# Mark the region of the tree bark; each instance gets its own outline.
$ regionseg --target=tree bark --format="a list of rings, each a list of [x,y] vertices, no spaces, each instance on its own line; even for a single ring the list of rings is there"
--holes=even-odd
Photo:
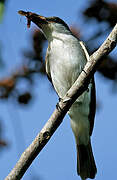
[[[107,55],[113,50],[116,45],[117,41],[117,23],[108,37],[98,50],[91,55],[89,60],[85,66],[83,71],[81,73],[76,81],[66,94],[63,99],[61,99],[52,115],[51,116],[40,132],[29,147],[24,151],[19,160],[13,169],[5,179],[6,180],[17,180],[21,179],[24,174],[31,164],[32,162],[47,143],[53,134],[62,122],[63,119],[65,115],[71,106],[75,101],[87,88],[90,80],[93,74],[94,74],[100,63],[102,58],[106,55]]]

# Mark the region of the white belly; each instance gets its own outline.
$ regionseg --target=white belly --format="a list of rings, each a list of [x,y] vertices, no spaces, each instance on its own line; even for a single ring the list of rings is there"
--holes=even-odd
[[[89,132],[90,126],[88,117],[89,113],[90,94],[89,92],[84,92],[75,102],[71,107],[68,113],[71,119],[71,126],[74,133],[76,142],[79,144],[83,144],[87,145],[89,141]]]

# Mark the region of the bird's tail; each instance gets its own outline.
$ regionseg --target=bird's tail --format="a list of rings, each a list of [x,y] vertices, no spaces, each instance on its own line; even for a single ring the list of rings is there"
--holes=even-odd
[[[91,144],[91,142],[89,142],[89,144],[85,146],[86,145],[77,145],[77,169],[78,175],[80,175],[82,180],[86,180],[88,178],[94,179],[95,177],[95,173],[96,175],[97,170],[93,154]]]

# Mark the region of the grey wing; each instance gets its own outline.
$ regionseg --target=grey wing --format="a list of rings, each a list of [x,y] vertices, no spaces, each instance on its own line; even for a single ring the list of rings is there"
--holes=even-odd
[[[96,109],[96,97],[95,88],[95,84],[94,77],[92,78],[90,84],[91,82],[91,94],[90,109],[89,116],[88,116],[90,124],[90,133],[89,131],[90,135],[91,136],[93,129],[94,125],[94,121]],[[84,43],[81,41],[80,42],[80,46],[81,44],[82,48],[84,51],[87,61],[89,61],[89,55]]]
[[[84,42],[80,41],[80,44],[82,48],[84,51],[87,61],[89,61],[89,54],[85,46]]]
[[[91,86],[92,84],[91,89],[91,97],[90,106],[90,110],[88,118],[90,123],[90,132],[89,132],[91,137],[94,125],[94,121],[96,109],[96,94],[95,87],[94,76],[91,80]]]
[[[49,58],[49,54],[48,49],[47,47],[46,57],[45,58],[46,72],[48,78],[51,83],[52,83],[52,81],[50,69]]]

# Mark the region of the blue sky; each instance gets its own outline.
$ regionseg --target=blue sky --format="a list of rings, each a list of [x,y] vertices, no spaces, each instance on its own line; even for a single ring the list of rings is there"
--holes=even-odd
[[[37,84],[34,90],[35,96],[34,102],[28,108],[21,108],[16,104],[12,104],[10,100],[8,104],[0,103],[0,116],[3,121],[5,132],[5,137],[11,145],[0,154],[0,179],[4,179],[15,165],[21,154],[25,149],[30,144],[46,122],[53,111],[58,100],[58,98],[54,91],[50,90],[50,85],[45,76],[36,81]],[[34,26],[33,24],[31,29],[27,29],[25,18],[21,18],[17,13],[18,10],[32,11],[45,16],[58,16],[65,20],[69,24],[78,24],[82,30],[83,28],[83,24],[80,18],[79,11],[88,6],[87,0],[77,1],[73,0],[55,1],[54,0],[48,1],[38,1],[24,0],[16,1],[12,0],[7,3],[3,22],[0,26],[0,41],[4,50],[2,55],[5,60],[6,66],[4,70],[0,74],[1,77],[6,76],[12,72],[14,68],[20,66],[22,57],[21,50],[30,46],[30,35]],[[105,180],[116,179],[116,166],[117,156],[116,133],[117,122],[116,119],[117,114],[116,108],[117,94],[112,95],[111,90],[113,83],[110,81],[106,81],[97,72],[95,78],[96,82],[97,98],[101,102],[101,106],[95,117],[95,125],[92,140],[92,144],[97,166],[98,170],[95,180]],[[64,120],[49,142],[36,159],[23,177],[24,180],[28,180],[35,174],[44,180],[52,179],[53,180],[63,179],[74,180],[81,179],[77,176],[76,167],[76,154],[75,143],[71,128],[70,127],[70,121],[67,114]],[[21,138],[16,140],[17,135]],[[18,123],[19,120],[21,124]]]

